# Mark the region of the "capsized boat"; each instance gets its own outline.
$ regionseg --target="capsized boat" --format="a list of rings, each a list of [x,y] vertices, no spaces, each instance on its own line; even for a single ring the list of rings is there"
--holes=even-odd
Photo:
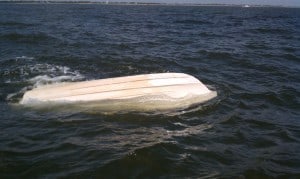
[[[41,86],[26,92],[19,104],[30,106],[60,105],[61,104],[79,105],[85,107],[91,107],[100,111],[159,111],[176,109],[189,107],[193,105],[205,102],[217,96],[217,93],[208,89],[204,84],[194,77],[190,75],[182,73],[159,73],[155,74],[148,74],[111,78],[87,81],[79,82],[68,82]]]

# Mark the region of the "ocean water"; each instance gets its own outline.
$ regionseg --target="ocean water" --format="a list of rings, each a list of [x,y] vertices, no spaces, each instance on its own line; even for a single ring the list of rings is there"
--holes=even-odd
[[[300,178],[300,10],[295,8],[283,8],[263,7],[257,8],[223,7],[161,6],[126,6],[91,4],[18,4],[0,3],[0,178],[189,178]],[[218,91],[218,97],[212,101],[195,109],[182,110],[173,115],[159,114],[124,113],[111,114],[93,113],[71,110],[66,106],[56,109],[51,107],[40,110],[29,108],[18,104],[25,91],[45,84],[69,81],[80,81],[129,75],[161,72],[181,72],[195,76],[210,88]]]

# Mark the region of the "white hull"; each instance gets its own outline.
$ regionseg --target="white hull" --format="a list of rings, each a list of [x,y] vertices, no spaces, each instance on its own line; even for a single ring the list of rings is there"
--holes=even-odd
[[[28,105],[32,106],[37,105],[60,104],[80,104],[86,107],[90,106],[102,110],[129,110],[142,111],[165,110],[179,108],[185,108],[198,103],[202,103],[216,96],[216,92],[210,90],[198,80],[190,75],[179,73],[159,73],[157,74],[151,74],[121,77],[104,79],[89,81],[55,84],[39,87],[25,93],[20,103],[24,105]]]

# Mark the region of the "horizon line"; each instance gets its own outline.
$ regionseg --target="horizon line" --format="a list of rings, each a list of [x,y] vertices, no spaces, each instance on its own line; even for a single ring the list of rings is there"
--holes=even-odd
[[[244,3],[239,4],[237,3],[205,3],[177,2],[172,3],[166,2],[138,2],[133,0],[131,1],[111,1],[105,0],[101,1],[97,0],[0,0],[0,2],[9,3],[9,2],[16,3],[62,3],[85,3],[96,4],[117,5],[172,5],[201,6],[237,6],[242,7],[246,5],[246,6],[253,7],[284,7],[295,8],[299,8],[300,6],[280,5],[276,5],[256,4],[251,4],[251,5]]]

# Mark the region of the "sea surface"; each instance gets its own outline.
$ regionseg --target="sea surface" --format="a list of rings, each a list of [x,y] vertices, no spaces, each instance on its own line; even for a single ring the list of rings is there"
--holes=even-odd
[[[0,3],[0,178],[278,178],[300,178],[300,8],[253,7],[248,8],[236,7],[172,6],[138,6],[87,4],[24,4]],[[154,114],[131,112],[109,114],[72,110],[65,106],[59,109],[50,107],[40,110],[18,104],[25,91],[47,84],[71,81],[81,81],[138,74],[157,73],[162,72],[181,72],[195,76],[210,88],[218,92],[218,97],[207,103],[192,109],[183,109],[172,114]]]

